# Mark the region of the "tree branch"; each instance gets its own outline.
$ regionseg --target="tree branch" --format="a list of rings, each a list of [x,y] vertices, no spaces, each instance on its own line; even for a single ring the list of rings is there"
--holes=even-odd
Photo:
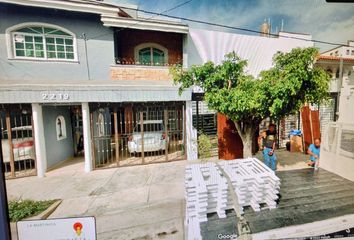
[[[243,131],[242,130],[241,122],[235,121],[233,121],[237,131],[239,135],[243,142],[245,138],[245,135]]]

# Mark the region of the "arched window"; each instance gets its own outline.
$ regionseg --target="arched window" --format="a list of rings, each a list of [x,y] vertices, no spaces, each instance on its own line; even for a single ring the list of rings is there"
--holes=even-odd
[[[141,44],[136,47],[135,48],[135,62],[138,62],[139,64],[148,65],[152,65],[163,66],[167,64],[168,62],[168,50],[160,45],[152,43],[144,43],[146,44]]]
[[[56,118],[56,128],[57,140],[62,140],[66,138],[67,137],[66,132],[66,125],[65,118],[61,115]]]
[[[36,24],[23,24],[15,26],[8,30],[8,34],[10,37],[13,51],[11,55],[13,58],[47,60],[76,60],[77,56],[75,43],[76,41],[74,34],[60,27],[46,24]]]

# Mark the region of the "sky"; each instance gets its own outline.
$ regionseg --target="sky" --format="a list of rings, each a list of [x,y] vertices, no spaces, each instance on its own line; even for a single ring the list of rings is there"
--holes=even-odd
[[[272,24],[272,30],[275,34],[276,27],[280,30],[282,19],[284,23],[284,31],[311,34],[313,39],[343,44],[347,44],[347,40],[354,40],[354,3],[328,3],[324,0],[192,0],[191,2],[178,8],[166,13],[173,16],[184,17],[244,28],[255,30],[259,30],[261,25],[265,19],[270,19]],[[140,9],[156,12],[162,12],[186,1],[187,0],[108,0],[118,3],[125,3],[138,5]],[[226,29],[213,27],[205,25],[187,22],[191,27],[224,31],[231,31]],[[323,44],[315,44],[323,51],[333,48],[336,46]],[[244,34],[251,34],[246,32],[237,32]]]

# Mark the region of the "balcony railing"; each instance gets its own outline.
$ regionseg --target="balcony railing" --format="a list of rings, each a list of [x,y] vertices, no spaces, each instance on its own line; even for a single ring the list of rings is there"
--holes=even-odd
[[[174,63],[166,63],[162,64],[154,63],[156,64],[146,63],[142,63],[134,61],[134,59],[124,58],[116,58],[116,64],[111,67],[110,71],[110,75],[112,80],[148,80],[169,81],[173,79],[169,72],[170,67],[178,64],[182,64],[182,61],[179,60]]]
[[[115,61],[116,64],[119,65],[130,65],[147,66],[168,66],[182,65],[183,62],[182,59],[177,59],[177,60],[173,62],[163,63],[152,63],[148,62],[147,64],[145,61],[145,63],[137,61],[131,58],[116,58]]]

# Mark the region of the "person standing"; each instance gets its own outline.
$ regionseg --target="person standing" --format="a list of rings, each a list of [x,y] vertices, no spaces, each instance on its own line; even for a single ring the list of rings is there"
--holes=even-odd
[[[277,160],[276,156],[274,150],[275,152],[276,139],[276,135],[275,124],[271,124],[270,123],[269,128],[265,133],[264,137],[263,138],[263,151],[264,163],[274,171],[276,170]]]
[[[320,156],[320,150],[321,140],[318,138],[317,137],[314,141],[314,143],[310,145],[307,152],[310,156],[310,162],[307,164],[310,165],[308,166],[315,167],[316,163],[318,160]]]

